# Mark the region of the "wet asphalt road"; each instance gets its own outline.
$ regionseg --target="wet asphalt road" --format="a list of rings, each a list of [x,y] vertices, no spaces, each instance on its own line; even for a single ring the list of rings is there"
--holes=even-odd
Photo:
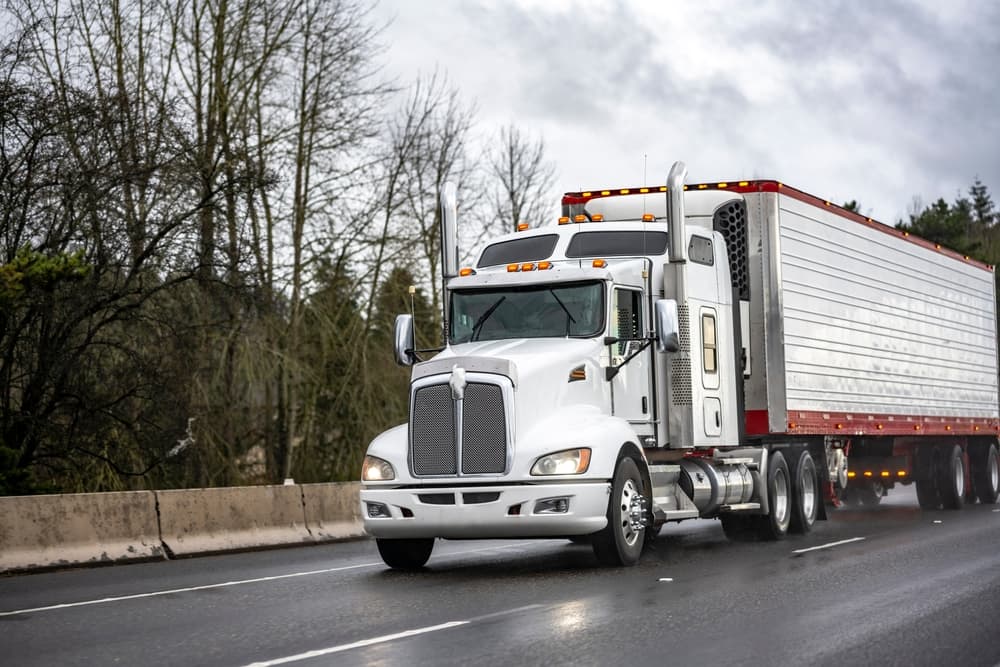
[[[697,521],[667,526],[636,568],[598,568],[589,548],[558,541],[439,542],[425,572],[401,573],[386,570],[369,541],[0,578],[0,665],[244,665],[260,662],[300,665],[615,665],[943,665],[968,667],[1000,665],[1000,506],[970,506],[959,512],[920,512],[911,490],[896,490],[878,509],[839,511],[809,534],[774,543],[729,544],[716,521]],[[795,551],[842,541],[839,545],[800,553]]]

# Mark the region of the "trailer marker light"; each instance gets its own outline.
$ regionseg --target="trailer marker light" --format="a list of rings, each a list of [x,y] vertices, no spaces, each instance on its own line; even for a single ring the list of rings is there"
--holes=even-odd
[[[888,471],[881,471],[880,476],[886,478],[890,477],[890,472]]]
[[[793,422],[789,422],[789,424],[788,425],[790,430],[793,430],[797,428],[798,426],[797,424]]]
[[[659,189],[660,192],[665,192],[667,191],[667,187],[665,186],[660,186]],[[685,188],[686,189],[687,189],[686,185]]]
[[[559,217],[558,222],[559,225],[568,224],[570,220],[568,216],[563,216]]]
[[[876,427],[877,430],[883,430],[884,427],[883,424],[877,424]]]
[[[476,274],[475,270],[469,267],[465,267],[459,270],[459,276],[463,277]]]
[[[600,222],[604,221],[604,217],[603,214],[597,213],[592,215],[591,220],[593,222]]]
[[[897,472],[897,476],[900,477],[905,477],[907,474],[905,470],[900,470]]]
[[[639,189],[639,192],[645,194],[645,193],[649,193],[649,188],[644,187]]]
[[[535,264],[530,262],[521,264],[520,269],[522,272],[531,271],[535,271]]]
[[[945,428],[947,431],[951,431],[952,430],[952,426],[950,425],[946,425]]]
[[[519,264],[515,263],[511,264],[508,264],[506,268],[508,272],[516,272],[519,270],[520,266]]]
[[[708,187],[708,185],[706,184],[700,184],[696,187],[701,190],[709,188]]]
[[[914,430],[918,430],[917,431],[921,430],[921,426],[920,424],[916,424],[915,426],[914,424]]]
[[[728,187],[728,183],[724,182],[719,182],[721,183],[718,183],[717,187],[721,189],[723,188],[727,188]]]
[[[537,268],[540,270],[547,270],[552,268],[552,263],[548,261],[542,261],[537,263]]]
[[[573,217],[574,222],[579,223],[585,222],[588,220],[587,219],[586,215],[580,214],[579,214]]]
[[[864,473],[863,473],[865,477],[871,477],[873,476],[873,472],[871,471],[864,471]]]
[[[618,192],[623,195],[629,194],[629,189],[622,189]]]
[[[595,259],[592,263],[593,268],[603,268],[607,267],[607,262],[603,259]]]
[[[747,181],[741,181],[738,183],[739,187],[747,187],[749,184],[749,182]]]
[[[610,191],[608,190],[603,190],[602,192],[601,190],[601,195],[604,196],[610,195]]]
[[[642,221],[645,222],[652,222],[655,220],[655,216],[650,213],[646,213],[642,215]]]
[[[838,430],[840,430],[844,428],[844,426],[842,423],[838,423],[835,428]]]
[[[518,223],[517,226],[517,231],[525,231],[529,229],[529,224],[527,223]]]
[[[583,197],[590,197],[592,196],[592,192],[584,192],[582,193]]]
[[[848,471],[847,475],[849,479],[850,478],[855,478],[857,473],[854,471]]]

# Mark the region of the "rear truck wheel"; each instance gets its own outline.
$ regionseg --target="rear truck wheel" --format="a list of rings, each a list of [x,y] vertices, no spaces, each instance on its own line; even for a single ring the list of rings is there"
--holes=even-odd
[[[938,488],[938,480],[939,454],[936,447],[922,452],[918,456],[917,478],[915,482],[916,492],[919,505],[923,510],[938,510],[941,506],[941,498]]]
[[[787,533],[790,524],[792,512],[792,486],[787,463],[781,452],[777,451],[772,451],[769,456],[766,487],[768,495],[769,515],[760,517],[759,526],[760,537],[765,540],[778,540],[783,538]]]
[[[960,446],[954,444],[947,452],[938,469],[938,488],[944,509],[956,510],[961,509],[964,503],[966,474],[963,452]]]
[[[634,566],[639,560],[644,543],[645,527],[645,518],[647,507],[641,475],[634,460],[624,456],[618,462],[613,480],[607,515],[607,526],[592,536],[594,553],[601,564],[609,566]]]
[[[376,541],[379,553],[385,563],[391,568],[403,570],[416,570],[422,568],[430,557],[434,544],[434,538],[419,538],[395,539],[377,538]]]
[[[976,495],[982,504],[995,504],[1000,494],[1000,455],[995,444],[985,447],[972,463],[973,483]]]
[[[861,484],[853,488],[853,492],[862,506],[869,507],[874,507],[878,506],[885,494],[884,486],[879,481],[872,481],[870,482]]]
[[[730,541],[741,542],[755,541],[759,538],[758,531],[758,522],[765,517],[758,515],[734,514],[721,514],[719,517],[725,535]]]
[[[821,502],[815,462],[808,450],[803,450],[794,462],[791,475],[792,485],[792,512],[790,520],[789,529],[792,533],[805,534],[811,530],[818,516],[818,503]]]

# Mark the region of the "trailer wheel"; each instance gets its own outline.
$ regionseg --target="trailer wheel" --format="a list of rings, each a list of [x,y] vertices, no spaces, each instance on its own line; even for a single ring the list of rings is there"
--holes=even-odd
[[[918,503],[922,510],[935,510],[940,509],[941,505],[940,497],[938,493],[937,485],[935,479],[918,479],[915,483]]]
[[[792,488],[788,466],[783,455],[777,451],[772,451],[769,457],[766,486],[770,510],[768,515],[760,517],[759,529],[761,538],[767,540],[781,540],[787,533],[792,515]]]
[[[422,568],[430,557],[434,544],[434,538],[419,538],[397,539],[377,538],[376,542],[380,555],[385,563],[391,568],[403,570],[416,570]]]
[[[953,445],[938,469],[938,488],[944,509],[956,510],[961,509],[964,503],[965,491],[965,481],[966,475],[963,452],[960,446]]]
[[[608,522],[606,527],[593,535],[592,541],[595,555],[601,564],[611,566],[634,566],[639,560],[644,543],[645,526],[644,514],[646,510],[642,477],[634,460],[628,457],[624,457],[619,460],[614,477],[607,515]]]
[[[791,532],[802,534],[808,533],[812,528],[817,518],[818,513],[819,493],[815,463],[809,451],[804,449],[792,465],[793,470],[791,475],[792,485],[792,510],[789,527]]]
[[[875,507],[879,505],[882,498],[885,494],[884,486],[878,481],[871,481],[871,482],[859,485],[852,489],[861,505],[865,507]]]
[[[995,444],[990,444],[973,464],[973,485],[979,501],[984,504],[995,504],[1000,494],[1000,455]]]
[[[915,482],[916,492],[919,505],[923,510],[938,510],[941,506],[941,500],[938,485],[940,458],[937,448],[930,448],[919,453],[917,459],[917,468],[918,476]]]

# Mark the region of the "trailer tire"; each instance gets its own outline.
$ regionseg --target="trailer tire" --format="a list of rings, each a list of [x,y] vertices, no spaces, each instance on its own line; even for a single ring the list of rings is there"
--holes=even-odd
[[[872,481],[870,482],[856,486],[852,491],[856,496],[861,505],[865,507],[875,507],[879,505],[883,496],[885,495],[885,490],[880,481]]]
[[[941,506],[940,495],[939,497],[936,481],[933,479],[918,479],[915,483],[917,497],[919,506],[924,510],[938,510]]]
[[[918,503],[921,509],[933,511],[941,508],[941,498],[938,485],[940,458],[937,447],[924,450],[917,455],[917,477],[915,484]]]
[[[643,479],[636,462],[631,458],[624,456],[617,463],[611,490],[607,514],[607,526],[593,535],[592,540],[594,553],[601,564],[608,566],[630,566],[638,563],[644,545],[645,525],[637,529],[633,520],[633,513],[637,511],[638,497],[644,494]]]
[[[772,450],[769,456],[766,488],[768,495],[769,512],[767,516],[761,516],[759,522],[759,534],[762,539],[772,541],[782,539],[787,534],[792,514],[792,486],[787,463],[781,452]]]
[[[376,542],[380,555],[385,563],[391,568],[403,570],[418,570],[426,564],[432,552],[434,544],[434,538],[415,538],[397,539],[377,538]]]
[[[966,474],[963,451],[959,445],[954,445],[946,450],[947,452],[938,469],[938,489],[940,494],[942,506],[947,510],[960,510],[964,503],[965,496]]]
[[[792,533],[803,534],[810,532],[818,516],[818,503],[821,502],[815,462],[808,450],[803,450],[793,463],[791,476],[792,484],[792,510],[789,528]]]
[[[977,458],[978,460],[973,462],[973,484],[976,495],[982,504],[995,504],[1000,494],[1000,455],[995,444],[989,444]]]

